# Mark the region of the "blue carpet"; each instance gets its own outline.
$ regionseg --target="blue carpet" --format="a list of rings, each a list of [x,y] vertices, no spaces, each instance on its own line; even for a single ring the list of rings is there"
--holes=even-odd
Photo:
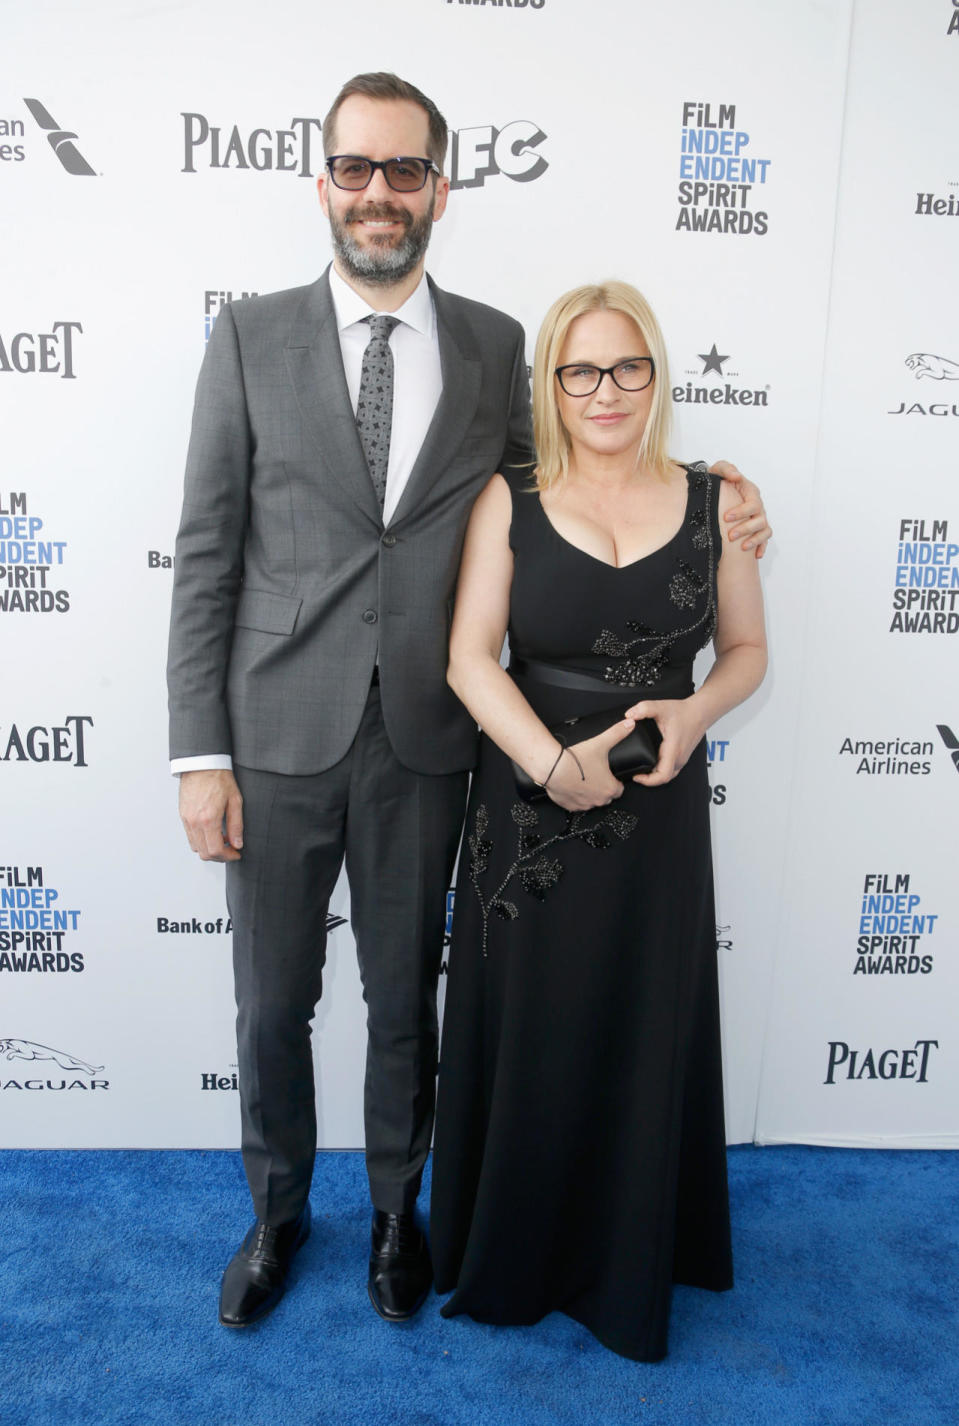
[[[0,1270],[0,1422],[30,1426],[315,1426],[553,1426],[684,1426],[767,1423],[777,1426],[945,1426],[959,1421],[959,1346],[956,1267],[959,1232],[959,1155],[945,1152],[895,1152],[782,1147],[733,1149],[730,1158],[737,1287],[723,1296],[680,1288],[675,1292],[669,1358],[653,1367],[626,1362],[605,1350],[581,1327],[557,1313],[535,1328],[499,1329],[439,1318],[435,1296],[411,1324],[382,1324],[368,1304],[365,1285],[368,1215],[363,1160],[356,1154],[320,1154],[313,1188],[314,1233],[297,1260],[290,1292],[273,1315],[245,1333],[222,1330],[215,1320],[219,1276],[251,1216],[238,1155],[221,1152],[7,1152],[0,1157],[4,1186]]]

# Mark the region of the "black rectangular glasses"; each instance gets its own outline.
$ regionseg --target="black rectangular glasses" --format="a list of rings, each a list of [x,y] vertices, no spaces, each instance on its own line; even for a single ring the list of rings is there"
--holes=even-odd
[[[336,155],[325,160],[332,181],[338,188],[354,191],[364,190],[371,181],[375,170],[381,169],[386,182],[391,189],[400,192],[414,192],[423,189],[431,172],[438,174],[439,170],[431,159],[418,157],[398,157],[378,161],[355,155]]]
[[[633,392],[645,389],[652,381],[655,374],[654,360],[650,357],[623,359],[610,368],[601,368],[592,364],[580,363],[564,365],[554,370],[564,391],[570,396],[585,396],[593,394],[599,387],[605,375],[609,375],[620,389]]]

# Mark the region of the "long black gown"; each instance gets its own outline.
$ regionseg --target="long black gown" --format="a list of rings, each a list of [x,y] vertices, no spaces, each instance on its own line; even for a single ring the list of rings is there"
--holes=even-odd
[[[672,1282],[719,1290],[732,1286],[705,740],[673,782],[652,789],[631,783],[611,807],[571,815],[550,802],[523,803],[506,756],[484,736],[471,792],[455,904],[435,1132],[431,1225],[437,1291],[455,1293],[441,1311],[489,1323],[531,1324],[557,1308],[585,1325],[608,1347],[629,1358],[651,1362],[665,1356]],[[688,497],[683,526],[666,545],[625,567],[615,568],[572,546],[553,529],[527,477],[511,480],[514,566],[509,635],[512,660],[533,661],[532,677],[514,674],[525,696],[548,725],[598,709],[625,708],[642,697],[683,696],[692,691],[691,661],[715,630],[716,569],[722,550],[718,518],[718,481],[698,465],[687,468]],[[583,689],[562,686],[570,670]]]

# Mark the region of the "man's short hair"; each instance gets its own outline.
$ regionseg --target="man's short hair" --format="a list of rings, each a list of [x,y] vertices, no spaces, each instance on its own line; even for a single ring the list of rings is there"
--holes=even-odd
[[[345,83],[339,92],[323,122],[322,134],[325,154],[329,156],[336,151],[336,116],[345,100],[355,95],[381,100],[405,100],[420,106],[426,113],[428,120],[428,155],[442,172],[448,143],[448,130],[446,121],[433,101],[414,85],[389,72],[375,72],[357,75]]]

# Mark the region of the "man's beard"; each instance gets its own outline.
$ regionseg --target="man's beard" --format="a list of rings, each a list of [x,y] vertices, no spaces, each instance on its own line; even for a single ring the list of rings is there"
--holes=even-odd
[[[348,209],[340,220],[331,209],[329,213],[333,250],[347,275],[364,283],[391,286],[408,276],[418,265],[426,253],[433,225],[432,213],[428,211],[416,219],[405,210],[388,204],[366,204]],[[369,246],[361,246],[349,230],[349,222],[358,220],[391,221],[403,223],[405,231],[399,241],[373,239]]]

